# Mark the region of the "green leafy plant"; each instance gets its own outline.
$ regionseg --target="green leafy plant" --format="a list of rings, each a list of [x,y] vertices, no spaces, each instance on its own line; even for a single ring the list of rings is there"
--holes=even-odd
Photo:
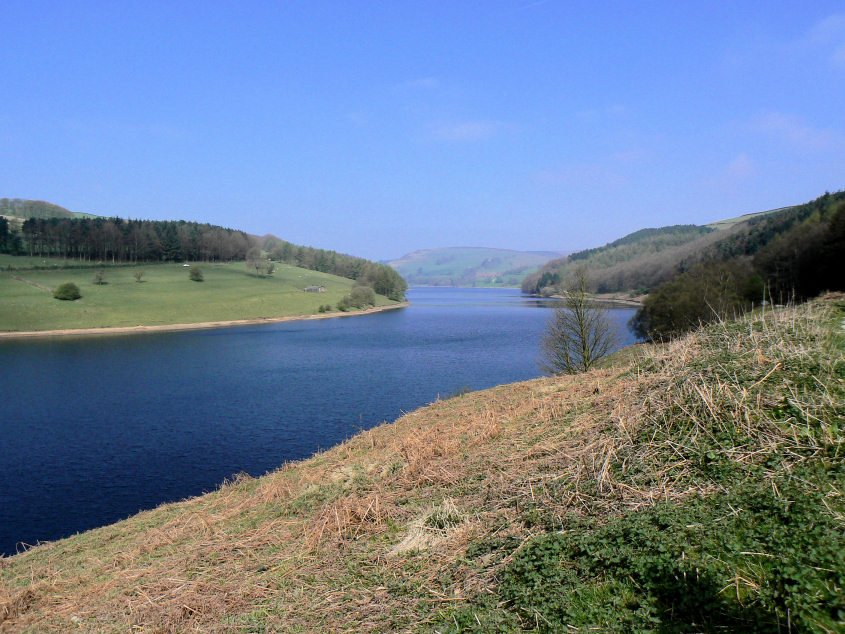
[[[53,292],[53,297],[57,299],[73,301],[81,298],[81,294],[77,285],[71,282],[60,284]]]
[[[845,533],[825,508],[825,495],[806,484],[811,475],[806,473],[781,478],[776,486],[752,479],[720,495],[693,498],[680,505],[664,503],[643,511],[627,513],[602,524],[596,519],[572,519],[566,530],[538,537],[519,553],[503,574],[499,591],[519,615],[539,614],[545,631],[556,631],[567,626],[668,631],[684,629],[777,632],[782,625],[805,631],[835,631],[845,616],[845,555],[841,546]]]
[[[200,282],[204,281],[204,277],[201,269],[197,266],[191,266],[189,272],[189,279],[196,282]]]

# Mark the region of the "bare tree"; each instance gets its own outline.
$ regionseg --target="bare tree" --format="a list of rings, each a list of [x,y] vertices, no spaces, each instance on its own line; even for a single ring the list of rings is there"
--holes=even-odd
[[[564,293],[563,306],[554,309],[554,313],[548,324],[540,342],[541,356],[540,366],[543,371],[551,375],[572,374],[588,371],[598,360],[607,355],[616,342],[616,336],[611,324],[607,311],[595,303],[588,295],[587,273],[585,267],[579,267],[569,279]]]

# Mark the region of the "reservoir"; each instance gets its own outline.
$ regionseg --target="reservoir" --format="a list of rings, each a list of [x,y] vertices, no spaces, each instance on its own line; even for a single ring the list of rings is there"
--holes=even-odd
[[[358,432],[464,389],[475,390],[538,377],[538,343],[555,301],[526,297],[515,289],[412,288],[408,293],[410,307],[366,316],[167,333],[51,338],[0,342],[0,554],[13,554],[21,545],[56,539],[122,519],[136,512],[216,489],[225,479],[243,471],[256,476],[334,445]],[[621,347],[635,341],[625,326],[635,309],[610,309]]]

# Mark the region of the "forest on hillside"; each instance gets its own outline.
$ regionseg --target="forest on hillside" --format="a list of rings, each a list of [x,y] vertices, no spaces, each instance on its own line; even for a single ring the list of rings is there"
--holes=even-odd
[[[631,263],[659,263],[658,268],[664,268],[665,253],[676,251],[679,247],[691,243],[712,233],[710,228],[693,225],[674,225],[668,227],[644,229],[625,236],[604,246],[576,252],[567,257],[549,261],[537,272],[524,278],[522,289],[526,293],[550,295],[559,292],[560,285],[575,268],[582,265],[589,269],[594,287],[601,288],[600,293],[634,289],[670,277],[672,272],[648,271],[638,271],[632,275]]]
[[[809,203],[748,221],[740,231],[732,231],[724,238],[708,245],[689,260],[680,263],[674,276],[652,289],[630,324],[634,332],[645,339],[668,340],[716,319],[728,319],[762,305],[806,300],[827,291],[845,291],[845,278],[842,274],[842,263],[845,258],[845,192],[825,195]]]
[[[536,273],[525,278],[522,288],[525,293],[552,295],[560,292],[565,281],[576,267],[584,266],[589,270],[592,290],[599,293],[624,292],[647,293],[700,264],[735,261],[751,265],[751,259],[775,242],[767,253],[778,250],[780,260],[785,257],[782,252],[815,240],[832,226],[834,216],[845,200],[845,192],[828,193],[808,203],[753,216],[746,220],[718,230],[692,225],[680,225],[639,231],[599,248],[582,251],[561,259],[548,262]],[[759,273],[772,283],[776,292],[785,292],[785,288],[796,283],[794,276],[800,273],[785,270],[769,271],[770,266],[761,264],[769,255],[761,255],[757,260],[761,268]]]
[[[0,253],[21,254],[46,258],[51,257],[86,261],[94,264],[108,262],[228,262],[245,260],[249,250],[257,246],[264,249],[268,257],[287,264],[356,280],[373,287],[376,293],[395,299],[402,299],[407,286],[403,278],[388,266],[357,257],[307,246],[299,246],[272,237],[261,239],[241,231],[204,223],[182,221],[127,220],[119,218],[70,218],[66,217],[30,218],[24,221],[19,230],[12,227],[6,218],[0,217]]]

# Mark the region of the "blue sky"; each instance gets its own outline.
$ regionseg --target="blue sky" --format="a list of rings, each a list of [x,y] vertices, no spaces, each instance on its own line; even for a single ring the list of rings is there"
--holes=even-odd
[[[5,0],[0,6],[0,82],[0,197],[41,198],[76,211],[130,217],[205,221],[376,259],[395,258],[413,249],[469,245],[534,250],[570,250],[600,245],[643,227],[708,221],[805,201],[845,186],[845,5],[840,2],[566,2],[535,0],[504,2],[49,2]]]

